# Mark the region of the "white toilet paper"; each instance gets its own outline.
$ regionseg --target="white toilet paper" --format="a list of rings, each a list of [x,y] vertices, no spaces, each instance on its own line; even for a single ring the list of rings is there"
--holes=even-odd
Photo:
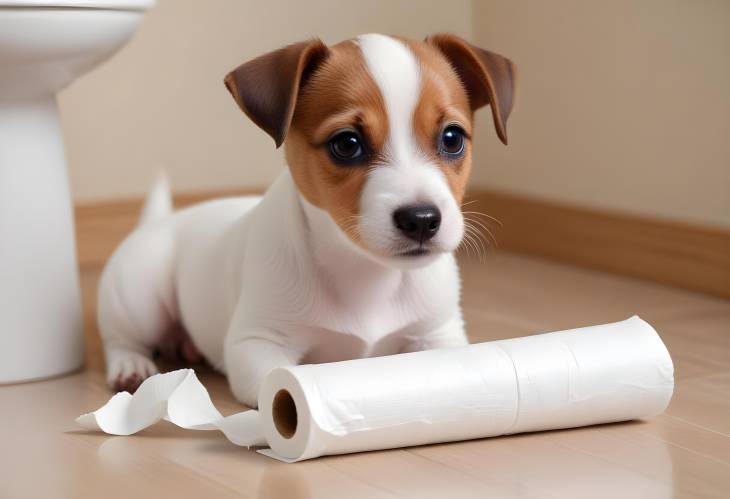
[[[297,461],[325,455],[488,437],[514,433],[571,427],[647,417],[664,411],[673,392],[673,365],[666,348],[653,328],[637,316],[617,323],[453,348],[316,365],[306,365],[276,369],[265,378],[259,396],[259,411],[247,411],[223,419],[190,369],[150,377],[134,395],[118,394],[99,410],[76,419],[81,426],[114,434],[129,435],[164,418],[186,429],[220,429],[232,442],[241,445],[269,445],[261,453],[285,461]]]

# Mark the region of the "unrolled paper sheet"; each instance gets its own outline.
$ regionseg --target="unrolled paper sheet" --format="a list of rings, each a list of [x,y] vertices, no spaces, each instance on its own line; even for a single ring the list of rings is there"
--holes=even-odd
[[[222,417],[191,369],[150,376],[133,395],[120,392],[98,411],[80,416],[77,421],[82,427],[127,436],[164,419],[184,428],[201,430],[220,429],[235,445],[271,447],[258,452],[288,462],[326,455],[496,436],[523,432],[564,428],[635,419],[663,412],[673,393],[673,364],[664,344],[649,324],[636,316],[622,322],[468,346],[324,364],[276,368],[264,380],[259,395],[259,410]]]

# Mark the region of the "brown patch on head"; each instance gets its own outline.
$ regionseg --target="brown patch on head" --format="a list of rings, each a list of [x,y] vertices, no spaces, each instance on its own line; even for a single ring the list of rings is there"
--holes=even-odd
[[[382,150],[388,136],[388,120],[382,96],[368,70],[359,48],[354,41],[345,41],[330,48],[329,56],[313,74],[301,91],[285,146],[286,159],[297,187],[306,200],[329,213],[346,234],[356,243],[360,242],[356,224],[359,213],[360,195],[369,170],[367,165],[342,166],[335,163],[330,156],[328,142],[334,133],[343,129],[355,129],[361,134],[369,149],[375,156]]]
[[[224,83],[241,109],[249,118],[274,139],[277,148],[283,143],[289,128],[300,88],[315,69],[328,55],[328,49],[320,40],[314,39],[309,41],[292,44],[242,64],[226,75]]]
[[[501,55],[472,45],[459,37],[448,33],[439,33],[426,38],[425,42],[443,54],[459,77],[467,93],[471,109],[476,110],[486,105],[490,106],[497,135],[503,143],[507,145],[507,121],[512,111],[515,101],[517,81],[517,74],[516,69],[512,61]]]
[[[421,76],[421,93],[413,118],[415,136],[420,148],[430,159],[432,163],[438,166],[446,178],[453,195],[458,205],[462,202],[472,165],[471,140],[473,125],[473,113],[470,107],[467,94],[458,76],[442,53],[426,43],[402,39],[416,56],[420,64]],[[457,125],[465,131],[466,139],[464,155],[456,159],[448,159],[439,153],[439,140],[444,129],[450,125]]]
[[[362,244],[358,220],[361,196],[369,172],[374,168],[385,168],[398,165],[380,165],[387,159],[383,153],[389,134],[389,121],[383,95],[370,73],[356,41],[349,40],[329,48],[316,39],[287,46],[241,65],[226,76],[225,83],[241,109],[279,145],[285,140],[285,153],[292,176],[301,194],[312,204],[327,211],[344,232],[358,244]],[[489,104],[499,137],[506,143],[506,124],[514,103],[515,73],[512,62],[497,54],[473,46],[451,34],[436,34],[422,42],[400,39],[416,57],[420,72],[420,93],[412,119],[413,132],[419,151],[442,171],[458,207],[461,203],[471,169],[471,141],[474,110]],[[350,130],[361,138],[367,154],[359,163],[335,160],[330,152],[330,138],[344,130]],[[458,126],[465,132],[464,154],[440,152],[441,137],[446,126]],[[386,229],[390,222],[380,211],[380,225]],[[407,184],[408,178],[390,182],[395,186]]]

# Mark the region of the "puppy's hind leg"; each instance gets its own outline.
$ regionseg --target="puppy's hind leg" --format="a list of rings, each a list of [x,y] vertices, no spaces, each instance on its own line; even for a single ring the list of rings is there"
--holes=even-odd
[[[100,281],[98,300],[98,322],[103,342],[107,371],[107,381],[114,390],[134,392],[143,380],[159,371],[152,360],[153,353],[164,337],[176,324],[178,317],[172,271],[173,259],[171,237],[163,231],[152,231],[144,229],[140,232],[134,233],[114,254],[104,270]]]
[[[111,257],[101,276],[98,293],[98,322],[106,358],[107,382],[114,390],[134,392],[144,379],[159,371],[152,360],[153,352],[165,334],[175,325],[179,316],[175,294],[173,273],[174,247],[174,224],[161,222],[172,213],[171,200],[166,178],[161,175],[147,198],[139,226],[120,246]]]
[[[171,237],[163,231],[152,231],[145,229],[133,234],[114,254],[104,270],[100,281],[98,300],[98,321],[106,359],[107,381],[114,390],[134,392],[143,380],[159,371],[152,360],[152,355],[164,337],[176,324],[178,317],[172,271],[173,259]]]

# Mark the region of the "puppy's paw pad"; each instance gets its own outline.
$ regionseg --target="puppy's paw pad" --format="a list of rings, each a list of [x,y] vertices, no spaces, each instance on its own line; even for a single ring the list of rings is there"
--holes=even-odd
[[[149,359],[139,354],[131,353],[116,358],[110,364],[108,371],[108,381],[113,390],[118,391],[127,391],[133,394],[144,380],[158,372],[156,365]]]
[[[115,392],[121,392],[125,391],[133,394],[139,387],[143,381],[142,377],[136,374],[133,374],[124,378],[120,377],[115,380],[112,387]]]

